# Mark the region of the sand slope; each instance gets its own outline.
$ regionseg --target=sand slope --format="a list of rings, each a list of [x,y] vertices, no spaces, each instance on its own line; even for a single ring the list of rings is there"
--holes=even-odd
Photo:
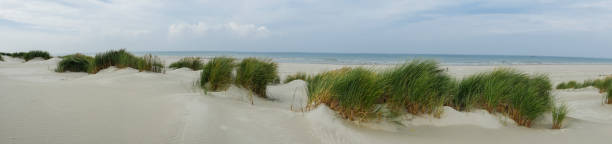
[[[0,144],[74,143],[114,143],[122,144],[145,143],[195,144],[206,143],[306,143],[476,143],[580,143],[599,144],[610,143],[609,137],[612,133],[612,105],[601,105],[601,95],[594,89],[553,91],[559,101],[568,103],[572,110],[567,127],[561,130],[550,130],[550,116],[542,117],[533,128],[516,127],[513,122],[502,116],[489,114],[485,111],[459,112],[447,107],[441,119],[437,119],[430,116],[405,116],[394,122],[374,122],[358,124],[339,119],[335,116],[334,112],[323,106],[307,112],[299,111],[306,103],[305,85],[304,81],[296,81],[286,84],[267,87],[273,100],[254,98],[254,105],[250,104],[248,92],[235,86],[224,92],[210,92],[205,94],[192,85],[199,76],[199,72],[186,69],[168,70],[166,74],[142,72],[132,69],[121,69],[111,68],[94,75],[82,73],[56,73],[52,71],[59,59],[39,60],[25,62],[5,56],[5,62],[0,62]],[[611,65],[523,65],[511,67],[533,73],[548,73],[555,84],[567,80],[581,80],[600,77],[612,71]],[[284,63],[279,65],[281,77],[297,72],[315,73],[342,67],[338,65],[301,64],[288,64]],[[449,73],[458,77],[493,69],[493,66],[450,66]]]

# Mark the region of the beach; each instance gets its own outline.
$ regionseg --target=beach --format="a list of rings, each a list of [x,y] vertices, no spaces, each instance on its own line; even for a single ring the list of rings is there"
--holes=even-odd
[[[302,143],[306,144],[319,143],[329,144],[356,143],[462,143],[503,144],[532,143],[570,143],[609,144],[612,132],[612,105],[602,104],[602,95],[594,88],[571,90],[552,90],[556,102],[567,103],[571,111],[563,128],[559,130],[550,129],[552,124],[550,113],[538,118],[532,128],[517,126],[511,119],[479,109],[468,112],[458,111],[446,106],[440,118],[428,115],[413,116],[406,115],[393,122],[386,121],[352,122],[340,118],[331,110],[324,105],[311,109],[304,109],[307,103],[306,82],[297,80],[289,83],[268,86],[269,99],[255,97],[253,106],[249,100],[249,91],[233,86],[222,92],[204,92],[194,86],[201,72],[184,68],[167,70],[163,73],[140,72],[136,69],[111,67],[94,74],[68,72],[58,73],[54,71],[61,58],[53,58],[48,60],[36,59],[25,62],[21,59],[6,56],[0,63],[0,144],[36,144],[40,143],[61,144],[82,143],[151,144],[156,143],[177,144],[224,143]],[[612,65],[600,64],[533,64],[535,65],[472,66],[442,65],[448,74],[460,80],[466,76],[503,67],[510,67],[531,74],[545,74],[549,76],[553,85],[570,80],[580,81],[605,77],[612,74]],[[387,65],[358,65],[279,63],[278,67],[281,80],[288,75],[300,72],[314,74],[347,66],[361,66],[374,69],[387,67]],[[165,58],[166,65],[179,59]]]

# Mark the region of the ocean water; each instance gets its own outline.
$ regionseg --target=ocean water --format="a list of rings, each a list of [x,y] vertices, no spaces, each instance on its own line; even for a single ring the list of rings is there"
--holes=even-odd
[[[206,58],[211,58],[217,56],[227,56],[237,58],[257,57],[262,58],[269,58],[276,62],[287,63],[299,63],[322,64],[395,64],[417,59],[432,59],[437,61],[444,65],[506,65],[529,64],[612,64],[612,59],[597,58],[564,57],[542,56],[518,56],[496,55],[456,55],[422,54],[356,54],[334,53],[306,53],[284,52],[231,52],[209,51],[159,51],[155,52],[134,52],[138,55],[149,53],[160,56],[196,56]]]

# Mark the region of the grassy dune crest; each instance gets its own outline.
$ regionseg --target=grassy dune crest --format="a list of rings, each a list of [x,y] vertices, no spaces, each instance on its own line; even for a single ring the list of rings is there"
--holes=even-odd
[[[57,67],[56,72],[64,72],[68,71],[73,72],[86,72],[91,73],[95,70],[95,66],[93,62],[93,57],[88,56],[77,53],[72,55],[64,56],[60,62],[59,62]]]
[[[321,73],[308,78],[306,80],[308,84],[307,86],[309,102],[309,107],[313,107],[322,104],[332,104],[332,87],[335,81],[341,76],[347,73],[351,68],[346,67],[339,69]]]
[[[227,89],[232,82],[233,78],[232,73],[234,66],[234,59],[226,57],[216,57],[209,61],[208,61],[204,67],[200,77],[199,84],[204,90],[209,91],[218,91]],[[197,61],[199,61],[199,57],[198,59]]]
[[[339,112],[342,117],[348,119],[353,120],[357,119],[363,122],[369,116],[376,114],[378,110],[376,106],[377,102],[381,97],[384,91],[383,86],[376,73],[368,69],[362,68],[344,68],[327,72],[316,75],[311,78],[307,79],[308,83],[309,98],[311,106],[315,106],[319,104],[324,104],[328,106],[332,109]]]
[[[492,112],[504,113],[514,120],[518,125],[530,127],[533,120],[540,116],[545,112],[551,110],[552,106],[552,98],[550,93],[552,86],[548,77],[544,75],[536,75],[530,76],[512,69],[497,69],[491,72],[476,74],[466,78],[460,82],[457,90],[457,94],[453,100],[453,106],[460,110],[469,110],[473,108],[482,108]]]
[[[33,50],[35,51],[30,51],[26,53],[23,57],[25,61],[29,61],[30,60],[38,57],[42,58],[46,60],[50,59],[51,57],[49,53],[45,51]]]
[[[266,85],[271,84],[278,82],[278,75],[277,64],[268,59],[262,60],[254,58],[246,58],[241,61],[237,66],[236,79],[236,83],[237,85],[250,90],[257,95],[261,97],[267,97],[266,92]]]
[[[28,61],[37,57],[43,58],[43,59],[47,60],[51,58],[52,58],[48,52],[44,51],[36,50],[32,50],[34,51],[25,52],[7,53],[0,53],[0,60],[4,61],[3,60],[1,55],[9,56],[19,58],[25,59],[23,60]]]
[[[159,73],[164,73],[164,65],[160,58],[156,56],[154,56],[150,54],[147,54],[137,60],[137,68],[140,72],[145,71],[147,71]]]
[[[592,86],[598,89],[600,93],[608,92],[604,96],[604,103],[611,104],[612,104],[612,77],[605,77],[607,78],[592,80],[586,80],[582,83],[578,83],[574,81],[565,82],[558,84],[556,88],[559,89],[571,89],[569,88],[578,89],[587,87]],[[571,86],[575,83],[576,86],[573,87]]]
[[[384,95],[392,111],[398,112],[402,112],[406,111],[413,114],[417,114],[428,113],[437,115],[441,113],[441,109],[443,105],[449,97],[453,84],[450,77],[438,66],[437,62],[431,60],[423,61],[417,61],[419,60],[397,66],[394,68],[384,71],[380,76],[384,86],[385,91]]]
[[[115,66],[119,68],[124,68],[128,67],[132,68],[137,69],[142,72],[143,71],[147,71],[156,72],[160,73],[164,71],[164,66],[160,58],[148,54],[142,57],[137,57],[123,49],[117,51],[113,50],[101,53],[96,54],[94,58],[95,70],[94,68],[93,73],[96,73],[101,70],[107,68],[111,66]]]
[[[169,65],[169,67],[175,69],[182,68],[184,67],[189,68],[193,70],[199,70],[203,69],[203,63],[202,63],[200,58],[198,57],[187,57],[180,59],[180,60]]]
[[[304,82],[307,78],[307,74],[302,72],[298,73],[292,75],[288,75],[286,78],[283,82],[284,83],[288,83],[295,80],[304,80]]]

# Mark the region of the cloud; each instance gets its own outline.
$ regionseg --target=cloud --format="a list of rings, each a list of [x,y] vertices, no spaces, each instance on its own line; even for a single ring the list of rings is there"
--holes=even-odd
[[[612,35],[612,2],[603,0],[583,0],[579,1],[557,0],[388,0],[365,1],[343,0],[228,0],[221,1],[203,0],[179,0],[173,1],[155,0],[0,0],[0,38],[10,39],[0,43],[0,51],[9,51],[47,48],[51,50],[73,50],[82,47],[91,51],[99,51],[111,48],[129,48],[135,50],[206,50],[215,49],[243,51],[263,51],[364,52],[421,53],[465,50],[468,53],[475,53],[468,46],[474,49],[493,49],[490,51],[504,51],[496,46],[481,46],[482,38],[491,41],[507,41],[505,47],[510,48],[514,46],[529,49],[545,49],[554,53],[548,55],[573,55],[573,53],[553,49],[562,47],[571,50],[570,46],[585,45],[581,49],[588,51],[612,52],[609,48]],[[525,36],[533,40],[533,45],[521,45]],[[555,45],[556,47],[535,47],[539,45]],[[564,40],[570,37],[577,40],[573,41]],[[453,42],[461,44],[466,47],[456,46]]]
[[[209,34],[221,34],[230,33],[235,36],[240,37],[258,37],[256,38],[267,37],[270,33],[267,27],[263,26],[258,26],[254,24],[241,24],[234,22],[229,22],[222,24],[212,24],[204,22],[199,22],[191,24],[185,23],[171,24],[168,29],[169,36],[173,37],[180,36],[203,36]]]
[[[262,37],[266,36],[271,32],[264,26],[257,26],[253,24],[239,24],[234,22],[230,22],[226,24],[225,25],[226,29],[227,29],[240,36],[244,37],[249,36],[253,36]]]

